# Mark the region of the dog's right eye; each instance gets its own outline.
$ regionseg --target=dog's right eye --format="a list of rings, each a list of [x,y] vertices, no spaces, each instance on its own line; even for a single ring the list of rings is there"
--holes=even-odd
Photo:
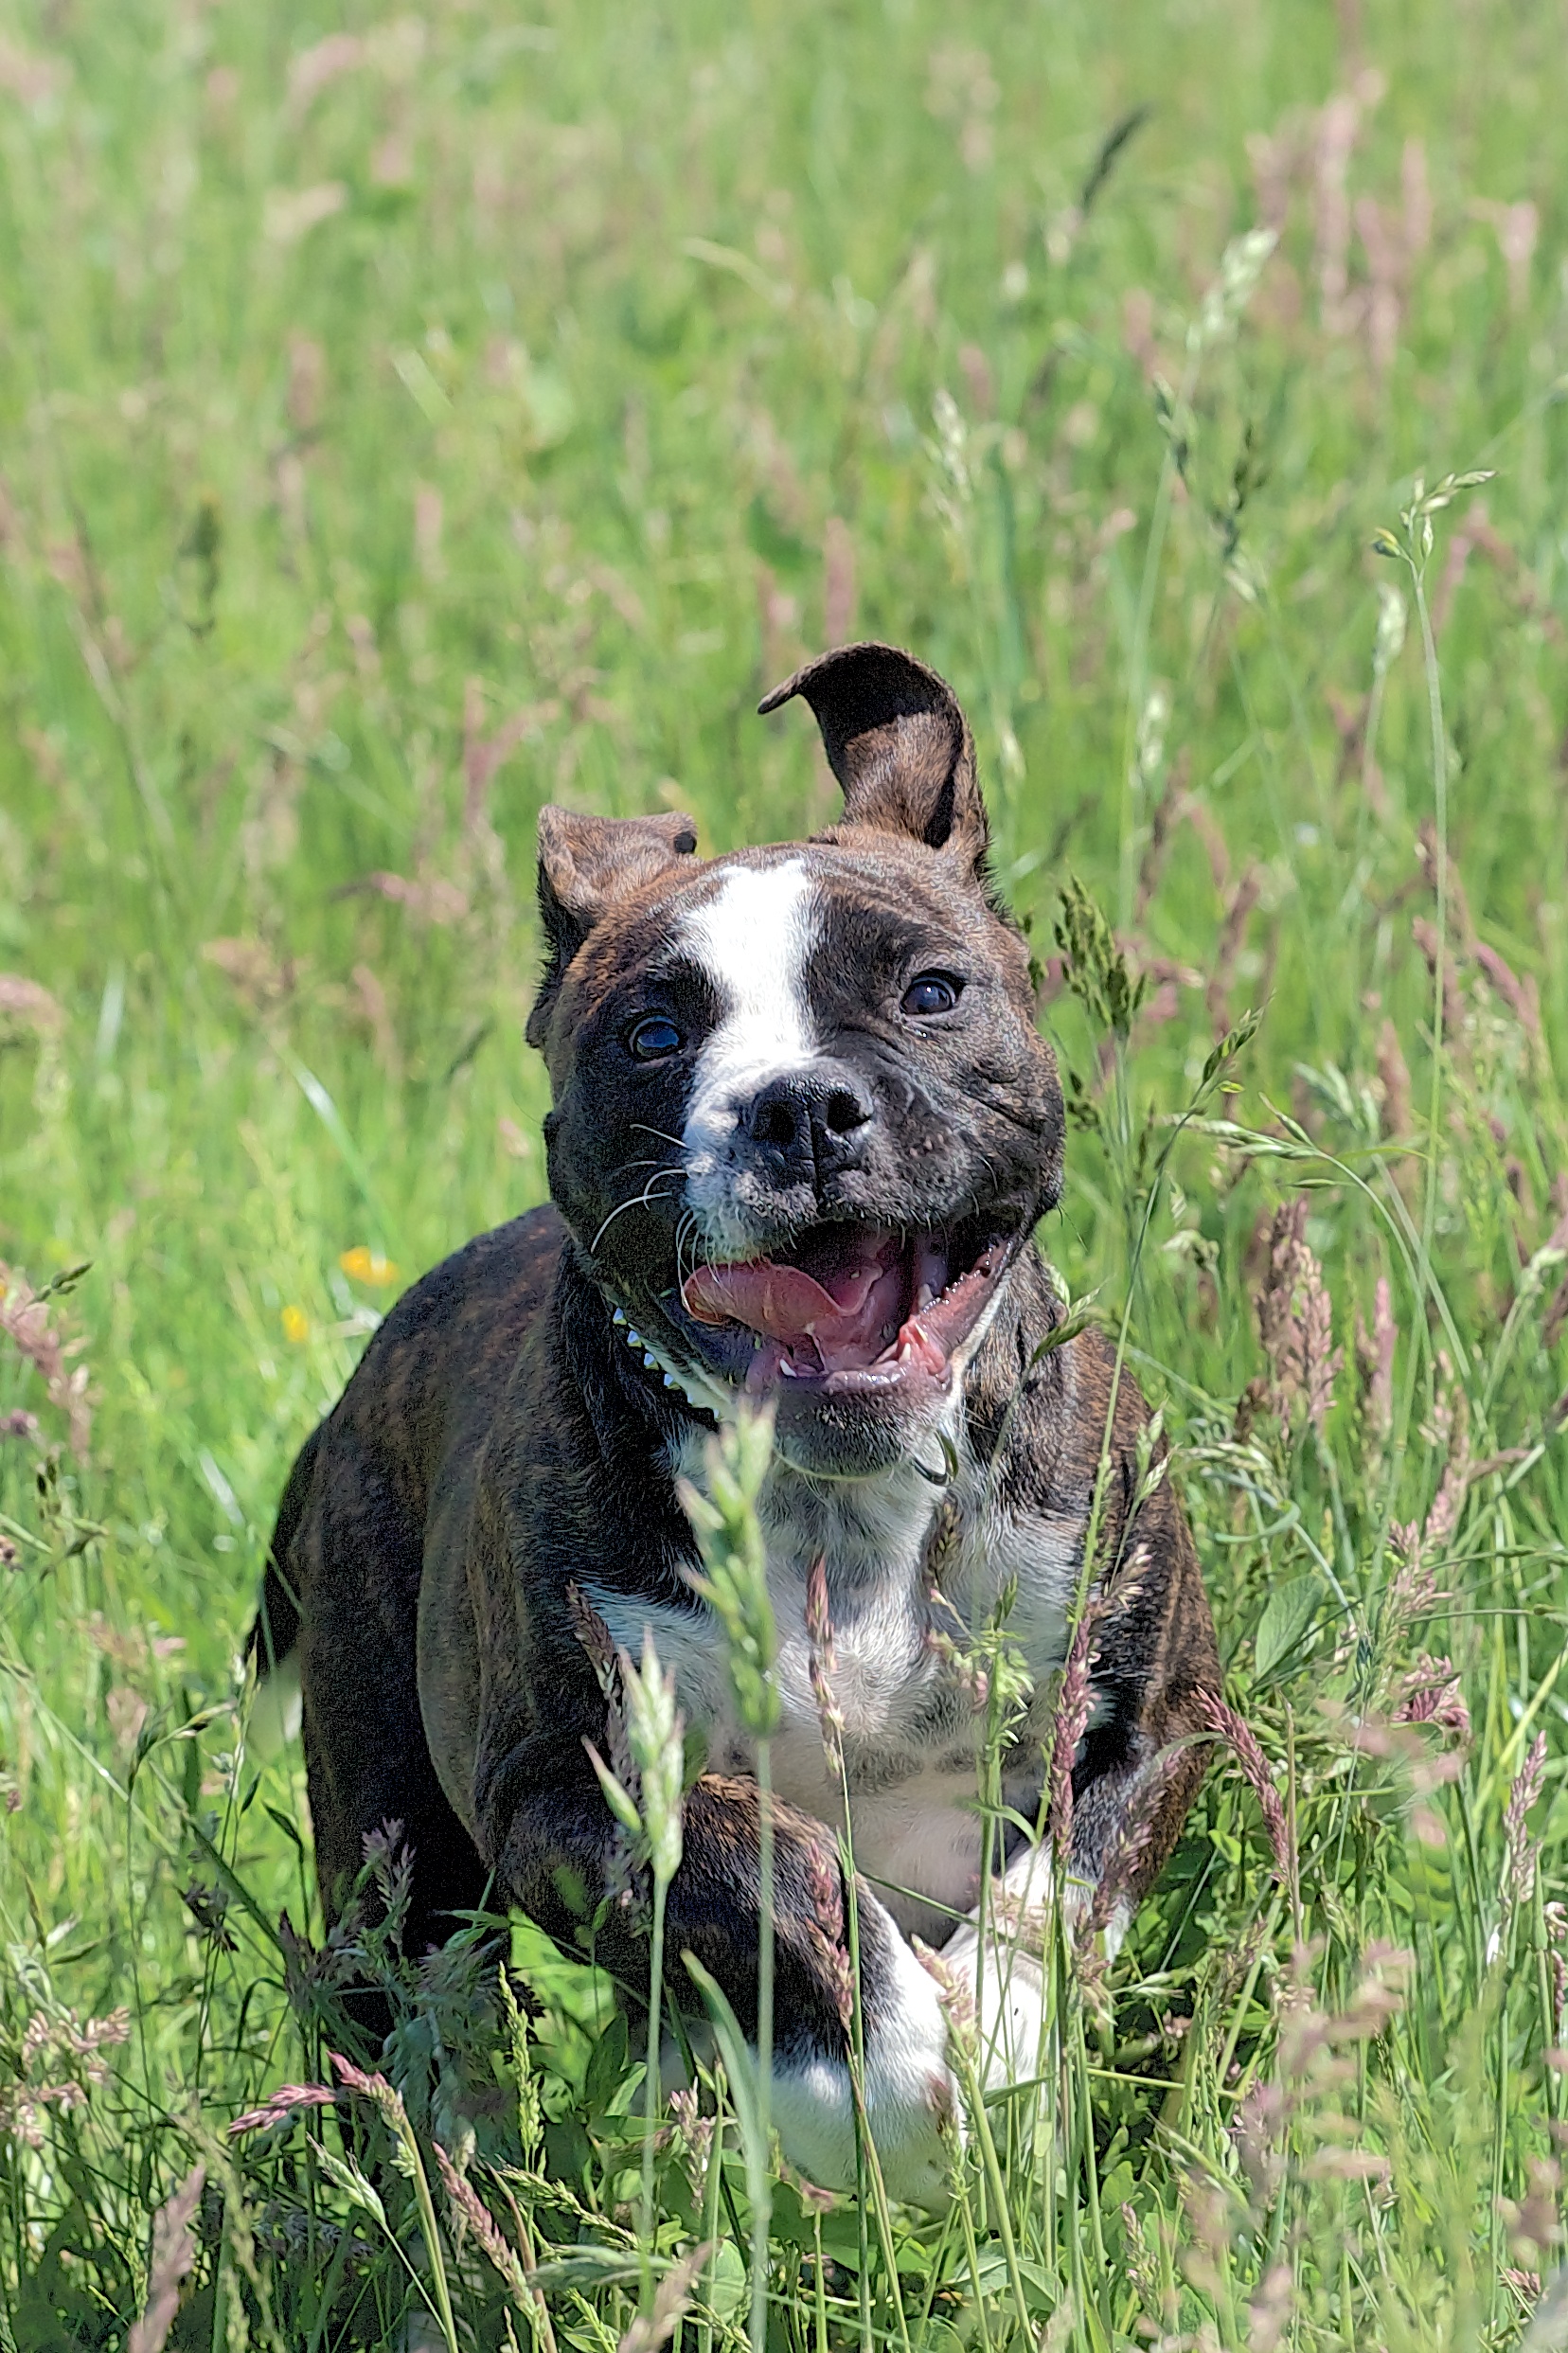
[[[681,1035],[673,1023],[664,1016],[649,1016],[637,1023],[630,1034],[628,1043],[632,1053],[638,1059],[648,1061],[663,1058],[678,1050],[682,1043]]]

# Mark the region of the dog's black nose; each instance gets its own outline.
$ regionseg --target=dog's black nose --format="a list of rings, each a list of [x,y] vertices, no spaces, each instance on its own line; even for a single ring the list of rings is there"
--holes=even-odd
[[[865,1133],[876,1110],[868,1090],[848,1069],[836,1065],[779,1077],[763,1087],[741,1114],[740,1126],[780,1181],[790,1183],[814,1177],[817,1181],[860,1164],[864,1156]]]

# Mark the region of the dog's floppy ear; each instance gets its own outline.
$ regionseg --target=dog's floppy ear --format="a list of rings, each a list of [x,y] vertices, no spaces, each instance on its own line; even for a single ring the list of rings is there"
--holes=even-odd
[[[546,950],[545,969],[526,1032],[530,1044],[542,1046],[550,1012],[566,970],[591,930],[615,901],[656,878],[663,870],[696,852],[696,823],[686,814],[672,812],[622,820],[606,819],[546,804],[538,818],[538,900]]]
[[[829,761],[845,793],[845,823],[910,836],[977,873],[989,845],[988,822],[976,775],[972,738],[956,699],[939,675],[900,650],[870,641],[841,648],[808,665],[770,693],[758,707],[766,715],[798,694],[806,699],[817,721]]]

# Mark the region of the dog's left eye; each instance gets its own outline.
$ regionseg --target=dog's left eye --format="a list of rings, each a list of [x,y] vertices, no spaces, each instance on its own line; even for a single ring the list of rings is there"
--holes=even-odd
[[[901,1000],[900,1009],[907,1015],[929,1016],[952,1010],[956,1005],[962,984],[953,976],[939,972],[930,972],[918,975],[906,989]]]
[[[682,1043],[681,1034],[672,1022],[663,1016],[649,1016],[638,1022],[632,1031],[628,1042],[632,1052],[637,1059],[649,1061],[663,1058],[678,1050]]]

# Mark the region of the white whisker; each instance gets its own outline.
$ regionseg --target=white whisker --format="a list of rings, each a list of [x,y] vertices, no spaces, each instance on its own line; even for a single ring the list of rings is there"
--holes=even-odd
[[[660,1174],[679,1179],[681,1171],[677,1169],[665,1168],[657,1170],[639,1193],[633,1195],[612,1209],[597,1231],[589,1247],[588,1256],[592,1257],[596,1255],[604,1234],[618,1216],[629,1210],[643,1206],[650,1206],[657,1196],[655,1189]]]

